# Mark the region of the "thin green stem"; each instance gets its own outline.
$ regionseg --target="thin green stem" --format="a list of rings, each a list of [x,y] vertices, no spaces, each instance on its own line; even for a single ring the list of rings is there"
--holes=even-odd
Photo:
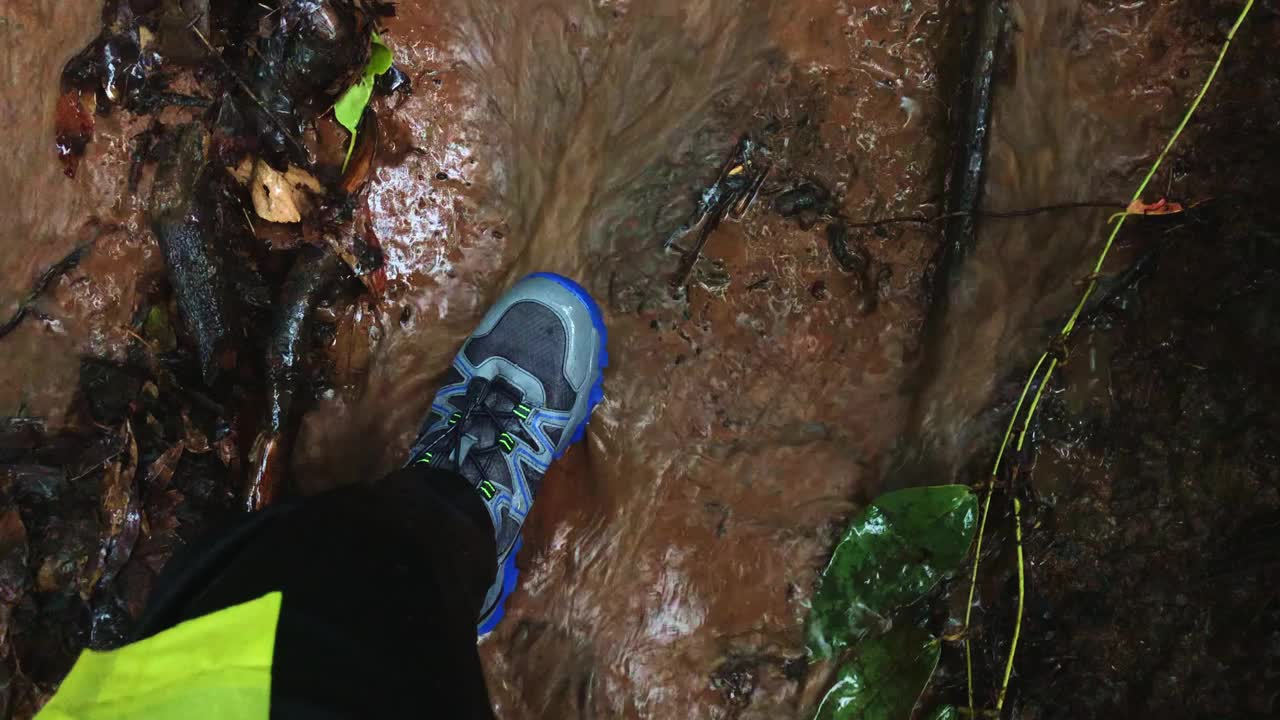
[[[1017,563],[1018,591],[1018,598],[1016,619],[1009,654],[1007,659],[1001,687],[997,698],[996,711],[997,718],[1002,711],[1011,678],[1024,615],[1025,595],[1025,567],[1022,536],[1021,505],[1020,501],[1015,497],[1013,503],[1015,518],[1015,532]]]
[[[975,545],[975,554],[971,581],[965,615],[965,638],[964,643],[968,692],[968,705],[972,714],[975,708],[973,675],[971,653],[971,639],[968,631],[970,624],[984,534],[992,499],[995,476],[987,488],[977,537]]]
[[[1000,445],[983,505],[965,620],[965,650],[970,715],[974,716],[974,694],[969,629],[981,555],[981,548],[995,482],[1029,389],[1033,386],[1049,353],[1041,355],[1029,375]],[[1239,29],[1253,8],[1254,0],[1247,0],[1230,30],[1206,79],[1169,139],[1134,192],[1131,202],[1138,202],[1202,102],[1220,70],[1227,52]],[[1011,676],[1023,618],[1025,591],[1025,574],[1020,501],[1014,497],[1019,591],[1017,618],[1012,642],[996,707],[997,717],[1002,710]],[[1089,299],[1097,287],[1097,279],[1129,212],[1118,217],[1096,259],[1091,279],[1059,334],[1060,344],[1066,345]],[[1016,448],[1021,450],[1045,389],[1059,361],[1055,356],[1051,361],[1043,376],[1021,425]]]

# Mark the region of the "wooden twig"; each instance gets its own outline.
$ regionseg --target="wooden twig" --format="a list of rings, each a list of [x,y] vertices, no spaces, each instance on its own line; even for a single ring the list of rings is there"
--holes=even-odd
[[[92,244],[92,240],[77,247],[67,255],[43,272],[33,285],[26,297],[22,300],[14,314],[0,326],[0,338],[4,337],[17,328],[31,309],[35,302],[54,281],[78,265]]]
[[[850,228],[870,228],[893,224],[906,223],[929,224],[955,218],[972,216],[985,218],[1004,219],[1024,217],[1051,212],[1071,209],[1090,208],[1114,209],[1126,207],[1124,202],[1094,201],[1081,201],[1077,202],[1066,202],[1008,211],[976,210],[963,210],[944,213],[932,216],[923,214],[895,216],[875,220],[859,221],[846,221],[846,226]]]

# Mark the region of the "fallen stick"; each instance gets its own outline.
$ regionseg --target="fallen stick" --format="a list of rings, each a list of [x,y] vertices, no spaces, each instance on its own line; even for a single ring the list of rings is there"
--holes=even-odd
[[[260,510],[288,492],[288,465],[299,418],[295,398],[304,374],[315,309],[320,300],[343,276],[345,263],[335,252],[327,248],[303,247],[286,279],[274,312],[273,325],[266,352],[266,367],[268,383],[267,413],[264,426],[256,438],[250,453],[250,466],[244,493],[246,511]]]
[[[36,301],[53,282],[77,266],[91,246],[93,240],[77,247],[67,255],[43,272],[33,285],[26,297],[22,300],[14,314],[0,326],[0,338],[4,337],[18,327]]]
[[[976,24],[968,50],[969,72],[957,101],[961,114],[961,146],[950,173],[946,203],[943,255],[939,270],[939,295],[945,300],[955,275],[974,246],[976,231],[976,218],[981,199],[986,164],[992,108],[995,67],[1005,23],[1005,11],[1001,0],[982,0],[976,11]]]
[[[162,252],[181,315],[197,349],[202,375],[207,385],[213,386],[220,374],[235,367],[241,339],[237,298],[232,293],[227,266],[225,240],[217,235],[211,212],[203,201],[207,160],[208,133],[199,123],[192,123],[175,128],[174,148],[157,165],[148,212],[149,220]]]

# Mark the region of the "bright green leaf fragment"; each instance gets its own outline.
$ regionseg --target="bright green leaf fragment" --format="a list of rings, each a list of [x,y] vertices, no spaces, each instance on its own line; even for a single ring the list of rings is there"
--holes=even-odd
[[[965,558],[973,538],[977,507],[976,499],[968,488],[960,484],[906,489],[883,495],[852,520],[822,576],[820,587],[813,600],[808,623],[808,647],[814,657],[828,657],[870,633],[883,631],[890,626],[889,617],[894,610],[918,600],[957,569]]]
[[[960,716],[959,710],[954,706],[945,705],[937,707],[931,712],[925,716],[926,720],[959,720]]]
[[[884,635],[864,640],[855,651],[855,655],[838,669],[835,681],[823,698],[815,715],[815,720],[909,720],[914,707],[932,676],[940,656],[940,643],[923,629],[904,624],[894,628]]]
[[[143,323],[143,333],[147,339],[156,343],[159,352],[170,352],[176,349],[177,345],[176,335],[169,322],[168,314],[165,308],[159,304],[151,307]]]
[[[354,149],[358,127],[370,100],[376,77],[385,73],[392,67],[393,60],[391,51],[384,43],[376,32],[371,35],[371,53],[360,80],[347,90],[334,106],[335,119],[350,132],[349,148],[344,163],[344,171]]]

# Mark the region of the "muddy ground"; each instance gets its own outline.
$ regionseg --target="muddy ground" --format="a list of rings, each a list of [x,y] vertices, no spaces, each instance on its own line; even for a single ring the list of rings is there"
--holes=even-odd
[[[1013,717],[1269,717],[1280,711],[1280,610],[1276,600],[1280,499],[1276,403],[1276,298],[1280,223],[1269,203],[1280,183],[1266,168],[1279,157],[1280,79],[1265,67],[1267,51],[1280,37],[1276,15],[1261,15],[1232,50],[1236,54],[1201,121],[1193,125],[1169,177],[1172,195],[1214,199],[1186,216],[1146,224],[1127,234],[1125,253],[1142,259],[1133,285],[1099,308],[1073,345],[1065,373],[1049,396],[1035,454],[1025,458],[1012,490],[1025,500],[1029,591],[1022,647],[1010,697]],[[1007,516],[992,561],[1003,569],[990,578],[977,647],[985,648],[979,687],[996,688],[993,667],[1002,670],[1015,606]],[[963,698],[963,662],[958,652],[950,657],[957,699]],[[1216,33],[1196,21],[1187,19],[1188,31]]]
[[[901,222],[853,233],[870,269],[847,273],[830,253],[823,216],[781,217],[775,199],[806,182],[829,190],[834,213],[856,221],[940,211],[952,145],[958,38],[969,18],[967,3],[838,1],[721,3],[452,2],[402,2],[383,34],[415,90],[374,101],[389,138],[362,207],[386,251],[388,291],[379,302],[360,296],[326,310],[325,358],[293,460],[294,479],[306,493],[376,475],[397,463],[451,354],[489,301],[520,273],[543,268],[580,277],[607,306],[613,364],[589,439],[552,472],[525,534],[521,584],[502,626],[481,645],[499,717],[803,717],[822,679],[806,671],[801,629],[816,576],[849,512],[887,484],[978,480],[1026,367],[1070,304],[1110,209],[1081,209],[980,223],[978,248],[962,271],[973,289],[926,335],[939,225]],[[1280,228],[1274,206],[1280,90],[1268,59],[1280,36],[1275,3],[1259,2],[1213,91],[1155,188],[1195,208],[1178,217],[1132,221],[1108,271],[1143,263],[1137,280],[1090,317],[1052,389],[1017,491],[1026,503],[1030,598],[1009,708],[1015,717],[1272,716],[1280,625],[1273,589],[1278,544],[1274,332]],[[126,192],[129,141],[146,123],[121,111],[103,119],[75,179],[64,178],[52,149],[52,118],[62,64],[98,31],[97,3],[12,0],[2,9],[3,117],[14,138],[3,181],[24,197],[1,208],[0,297],[6,313],[40,270],[105,226],[85,262],[56,283],[19,330],[0,341],[0,414],[41,416],[52,429],[71,423],[82,355],[122,359],[130,349],[126,326],[163,286],[163,268],[138,198]],[[1000,211],[1091,199],[1123,203],[1207,72],[1238,3],[1011,2],[1013,29],[1000,63],[984,207]],[[5,713],[27,716],[97,627],[96,600],[49,579],[2,601],[21,619],[9,625]],[[680,260],[661,246],[744,132],[762,144],[774,169],[756,205],[712,234],[684,296],[670,288]],[[976,634],[979,702],[990,705],[1013,619],[1007,520],[996,531]],[[187,502],[176,543],[233,506],[239,482],[217,486],[217,455],[186,453],[175,477]],[[20,572],[36,574],[65,543],[46,505],[18,502],[9,468],[5,498],[32,534]],[[143,536],[147,571],[123,572],[112,601],[123,624],[171,547]],[[63,471],[73,488],[56,513],[94,513],[105,477]],[[938,696],[963,703],[963,666],[950,646],[939,674]],[[42,629],[31,617],[55,625],[53,650],[27,642]],[[71,464],[46,452],[39,467]]]

